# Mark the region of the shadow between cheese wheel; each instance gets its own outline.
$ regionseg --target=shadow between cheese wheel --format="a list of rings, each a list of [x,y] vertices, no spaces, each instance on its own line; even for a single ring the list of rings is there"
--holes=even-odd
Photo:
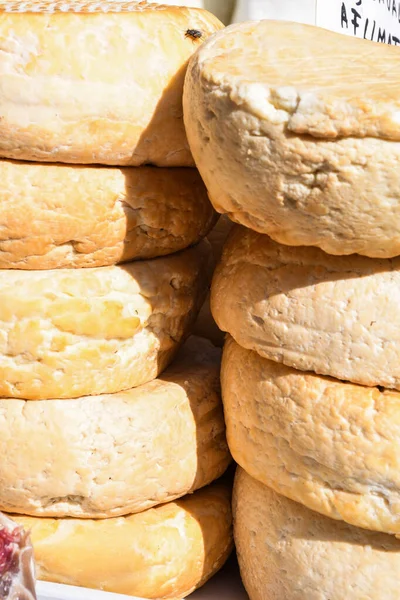
[[[398,600],[398,574],[400,566],[400,541],[392,536],[357,528],[342,522],[338,522],[318,514],[278,494],[249,476],[246,472],[239,468],[236,476],[233,497],[234,535],[242,579],[251,600],[342,600],[346,598],[353,600],[363,600],[370,598],[376,600]]]
[[[79,164],[138,165],[149,164],[168,167],[194,166],[183,123],[182,92],[188,60],[206,38],[224,26],[215,16],[202,9],[166,6],[135,2],[84,0],[42,2],[11,0],[0,5],[0,37],[5,50],[0,59],[0,78],[2,82],[2,94],[0,104],[0,156],[14,159]],[[201,36],[195,39],[185,33],[189,30],[200,30]]]
[[[232,25],[218,32],[203,44],[190,60],[184,87],[184,120],[191,151],[217,211],[228,215],[234,221],[265,234],[281,243],[296,246],[316,246],[334,255],[360,254],[373,257],[389,258],[400,254],[400,181],[399,177],[400,145],[399,93],[400,69],[397,49],[389,45],[373,43],[306,25],[281,21],[261,20]]]
[[[178,599],[186,596],[201,585],[223,566],[232,549],[231,487],[222,483],[215,483],[176,502],[171,502],[130,516],[99,520],[53,519],[15,516],[15,521],[30,530],[34,551],[38,579],[120,593],[152,599]]]
[[[0,160],[0,268],[43,269],[108,266],[116,263],[167,255],[184,249],[200,241],[214,224],[216,216],[207,196],[207,191],[196,169],[170,169],[143,167],[125,169],[42,164]]]
[[[211,271],[211,251],[208,242],[202,241],[197,246],[168,257],[129,263],[125,265],[87,269],[60,269],[49,271],[0,270],[0,396],[27,399],[69,398],[115,392],[138,386],[155,378],[171,361],[180,345],[188,335],[206,295]]]
[[[234,458],[251,476],[282,494],[326,516],[368,529],[400,535],[400,392],[364,387],[296,370],[260,357],[256,352],[243,349],[229,336],[224,347],[221,377],[228,443]]]
[[[231,460],[226,441],[219,381],[220,353],[208,340],[191,337],[182,348],[174,362],[158,379],[133,389],[118,393],[70,400],[25,401],[0,399],[0,452],[3,457],[0,467],[0,510],[38,516],[100,518],[135,513],[182,496],[210,483],[223,474]]]
[[[345,257],[331,256],[316,248],[306,247],[295,248],[275,243],[268,237],[237,225],[225,245],[222,258],[214,274],[211,291],[211,310],[220,329],[229,333],[243,347],[254,350],[264,357],[304,371],[310,371],[365,385],[400,389],[400,257],[389,259],[373,259],[356,255]]]
[[[210,294],[208,294],[205,301],[202,306],[194,326],[193,333],[197,335],[203,336],[211,340],[217,347],[222,347],[224,342],[224,333],[218,327],[211,313],[210,302]],[[233,224],[225,215],[222,215],[207,237],[212,247],[213,257],[215,265],[219,263],[223,249],[224,244],[229,234]]]

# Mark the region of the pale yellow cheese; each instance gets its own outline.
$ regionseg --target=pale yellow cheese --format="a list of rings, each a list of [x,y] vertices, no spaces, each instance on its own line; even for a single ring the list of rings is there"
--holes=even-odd
[[[262,20],[231,25],[208,40],[192,58],[185,81],[184,116],[189,143],[198,168],[204,180],[215,208],[240,224],[271,236],[276,241],[293,246],[312,245],[334,255],[358,254],[385,258],[400,255],[400,66],[398,48],[345,36],[316,27],[289,22]]]
[[[187,143],[182,114],[182,90],[188,60],[206,38],[223,26],[215,16],[201,9],[165,6],[143,2],[74,1],[40,2],[21,2],[17,0],[0,4],[0,156],[17,159],[81,164],[140,165],[148,163],[160,166],[193,166],[193,160]],[[185,35],[188,30],[201,30],[201,39]]]
[[[137,514],[117,518],[97,520],[56,519],[14,516],[15,520],[31,531],[31,537],[34,547],[38,579],[79,586],[153,599],[180,599],[188,595],[207,580],[224,564],[232,549],[231,487],[217,482],[178,501],[165,504]]]
[[[43,271],[0,270],[0,396],[27,399],[66,398],[117,392],[153,380],[171,361],[175,353],[190,331],[207,291],[211,267],[211,251],[208,243],[204,241],[195,247],[167,257],[130,263],[125,265],[87,269],[61,269]]]

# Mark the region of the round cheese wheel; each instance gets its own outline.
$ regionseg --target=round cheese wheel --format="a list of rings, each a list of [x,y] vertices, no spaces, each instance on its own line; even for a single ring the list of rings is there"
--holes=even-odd
[[[224,564],[232,549],[232,534],[231,501],[230,486],[218,482],[176,502],[168,503],[130,516],[98,520],[61,519],[15,516],[15,520],[29,530],[34,548],[37,579],[103,590],[151,599],[177,599],[188,595],[203,584]]]
[[[140,165],[148,163],[167,167],[194,166],[183,125],[182,92],[188,59],[209,35],[223,26],[213,14],[201,9],[166,6],[141,2],[78,0],[39,2],[14,1],[0,3],[0,35],[2,51],[0,61],[1,94],[0,99],[0,156],[17,159],[81,164]]]
[[[219,389],[219,366],[220,352],[206,339],[191,337],[181,350],[175,361],[158,379],[133,389],[113,394],[67,400],[27,401],[12,399],[0,400],[0,452],[4,456],[0,466],[0,510],[40,516],[102,518],[139,512],[155,505],[173,500],[208,484],[223,474],[231,460],[225,438],[225,428]]]
[[[400,389],[400,257],[392,259],[372,259],[356,255],[349,257],[333,257],[316,248],[282,246],[272,241],[269,237],[238,226],[226,243],[222,259],[214,274],[211,297],[212,314],[221,330],[229,332],[242,347],[257,351],[260,355],[299,369],[371,386],[381,386]]]
[[[88,269],[37,271],[0,270],[0,396],[27,399],[67,398],[117,392],[152,380],[169,364],[180,344],[188,334],[206,295],[211,267],[211,251],[208,243],[204,240],[199,245],[168,257],[130,263],[125,265]]]
[[[209,201],[205,187],[197,171],[193,169],[169,169],[145,167],[133,168],[112,168],[40,164],[0,160],[0,268],[43,269],[105,266],[136,259],[147,259],[179,251],[197,242],[205,236],[215,222],[215,213]]]
[[[191,60],[185,83],[184,114],[187,135],[193,155],[216,209],[241,224],[263,233],[284,244],[318,246],[328,253],[339,255],[357,254],[386,258],[400,255],[400,99],[400,64],[396,47],[353,38],[312,26],[287,22],[264,20],[233,25],[218,33],[203,45]]]
[[[400,534],[400,393],[364,387],[295,370],[261,357],[255,352],[242,348],[229,336],[224,348],[221,376],[228,441],[233,457],[251,476],[282,494],[326,516],[368,529],[394,534]]]
[[[353,600],[398,600],[398,573],[400,566],[400,541],[393,536],[361,529],[320,515],[278,494],[249,476],[245,471],[239,469],[236,476],[233,501],[234,535],[242,579],[251,600],[342,600],[346,598]]]

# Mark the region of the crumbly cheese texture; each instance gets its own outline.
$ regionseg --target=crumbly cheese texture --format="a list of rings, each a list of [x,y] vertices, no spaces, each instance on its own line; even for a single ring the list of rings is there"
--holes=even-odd
[[[360,386],[295,370],[261,357],[255,352],[242,348],[229,336],[224,348],[221,377],[228,441],[233,457],[251,476],[282,494],[333,519],[342,520],[359,527],[394,534],[400,534],[400,449],[399,444],[400,434],[399,393]]]
[[[29,401],[0,399],[0,451],[4,458],[0,466],[0,510],[38,516],[103,518],[139,512],[158,504],[178,498],[210,483],[223,474],[230,461],[226,440],[219,383],[220,352],[207,340],[191,336],[173,363],[158,379],[133,389],[118,393],[68,400]]]
[[[196,169],[171,169],[144,167],[133,168],[93,167],[41,164],[0,160],[0,269],[46,269],[105,266],[137,259],[145,259],[171,254],[196,243],[206,235],[215,222],[215,213],[209,201],[206,189]]]
[[[236,477],[233,499],[234,533],[242,579],[251,600],[342,600],[346,598],[353,600],[398,600],[398,573],[400,566],[400,541],[392,536],[362,529],[324,517],[278,494],[249,476],[245,471],[239,468]]]
[[[202,585],[224,564],[232,549],[231,487],[218,482],[176,502],[172,502],[130,516],[98,520],[56,519],[15,516],[15,520],[30,530],[35,553],[36,566],[38,579],[152,599],[181,599]]]
[[[229,332],[242,347],[253,350],[265,357],[303,371],[310,371],[365,385],[400,389],[400,258],[386,259],[372,259],[356,255],[349,257],[334,257],[314,248],[294,248],[275,243],[269,237],[238,226],[226,243],[221,261],[214,274],[211,292],[211,310],[218,325],[224,332]]]
[[[141,2],[4,2],[0,4],[0,156],[15,159],[82,164],[132,165],[153,164],[160,166],[194,166],[184,129],[182,111],[182,90],[188,59],[208,36],[223,26],[218,19],[206,11],[194,8],[163,6]],[[201,37],[186,35],[187,30],[200,30]]]
[[[215,208],[239,223],[270,236],[278,242],[295,246],[316,246],[333,255],[361,254],[372,257],[389,258],[400,254],[400,195],[399,191],[400,135],[400,67],[397,48],[350,37],[302,24],[266,20],[233,25],[212,37],[191,59],[187,74],[184,95],[184,117],[190,147]]]
[[[210,270],[211,251],[208,243],[204,241],[195,247],[168,257],[130,263],[126,265],[88,269],[41,271],[0,270],[0,396],[27,399],[67,398],[117,392],[153,380],[171,361],[180,344],[189,333],[207,292]]]

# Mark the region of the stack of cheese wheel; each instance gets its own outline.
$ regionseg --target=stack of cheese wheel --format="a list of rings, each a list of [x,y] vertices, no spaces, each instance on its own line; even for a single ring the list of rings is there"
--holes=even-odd
[[[210,34],[223,26],[205,10],[121,2],[13,2],[0,4],[0,442],[0,508],[31,532],[38,578],[148,598],[181,598],[199,586],[221,567],[232,549],[230,485],[221,478],[230,462],[219,390],[220,351],[205,339],[188,337],[208,290],[213,255],[205,237],[217,219],[193,162],[183,126],[182,105],[183,82],[188,59]]]
[[[191,149],[215,208],[239,224],[230,235],[212,283],[211,308],[218,326],[228,334],[222,361],[222,391],[230,450],[238,464],[233,504],[234,532],[242,576],[251,600],[395,600],[399,597],[400,537],[400,60],[399,49],[346,37],[309,26],[263,21],[230,26],[205,43],[189,64],[184,93],[184,117]]]

